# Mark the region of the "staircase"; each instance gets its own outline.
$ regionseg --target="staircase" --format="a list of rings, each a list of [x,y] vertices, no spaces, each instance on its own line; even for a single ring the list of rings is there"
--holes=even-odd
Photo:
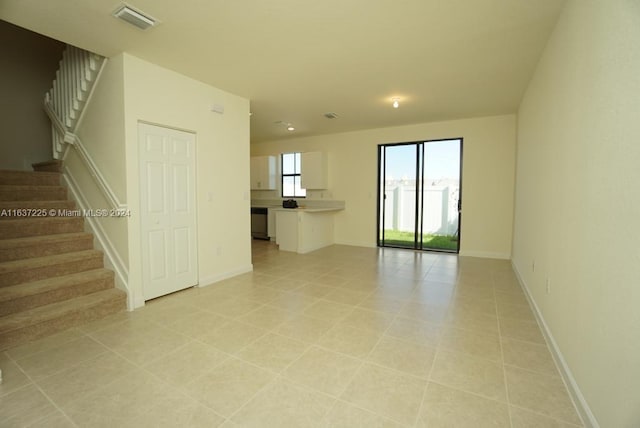
[[[102,252],[93,249],[93,235],[84,232],[84,220],[72,201],[68,201],[66,188],[60,186],[59,162],[53,162],[34,165],[35,172],[15,171],[0,171],[0,351],[125,309],[126,294],[114,287],[114,273],[104,268]],[[33,215],[20,215],[19,209],[31,210]],[[40,216],[52,210],[56,212],[55,216]],[[57,215],[59,211],[64,211],[68,216]]]
[[[105,62],[105,58],[98,55],[67,44],[62,59],[51,89],[45,95],[45,110],[52,121],[53,155],[54,159],[63,159],[66,144],[73,144],[73,137],[84,108],[89,100],[93,88],[96,82],[101,69]]]

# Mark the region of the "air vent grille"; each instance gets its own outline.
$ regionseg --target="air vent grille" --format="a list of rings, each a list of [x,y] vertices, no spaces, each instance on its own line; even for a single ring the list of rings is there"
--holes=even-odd
[[[135,26],[140,29],[145,30],[156,25],[157,21],[154,19],[140,12],[133,9],[129,6],[125,5],[121,5],[113,14],[114,16],[127,22]]]
[[[332,112],[326,112],[328,113],[324,113],[324,117],[328,119],[334,119],[338,117],[338,115],[336,113]]]

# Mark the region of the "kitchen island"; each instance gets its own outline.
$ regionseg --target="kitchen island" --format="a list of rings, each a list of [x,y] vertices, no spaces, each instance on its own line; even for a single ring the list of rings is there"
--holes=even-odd
[[[345,209],[341,207],[319,207],[315,208],[309,207],[305,208],[304,207],[291,209],[285,208],[277,208],[273,209],[276,216],[276,231],[277,229],[276,241],[281,251],[289,251],[303,254],[334,244],[334,213]]]

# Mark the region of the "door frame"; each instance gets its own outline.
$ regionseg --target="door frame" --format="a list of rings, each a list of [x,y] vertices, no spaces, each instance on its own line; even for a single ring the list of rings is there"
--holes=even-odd
[[[412,250],[417,251],[427,251],[459,254],[461,245],[462,227],[463,170],[464,137],[453,137],[449,138],[443,138],[391,143],[384,143],[378,144],[377,149],[378,153],[377,160],[377,184],[376,229],[376,243],[377,247],[386,248],[395,248]],[[459,194],[457,210],[458,212],[458,237],[456,250],[452,251],[444,249],[424,248],[421,241],[418,246],[418,231],[422,237],[423,228],[424,202],[423,191],[418,192],[418,174],[424,184],[424,147],[427,143],[434,142],[451,141],[454,140],[459,140]],[[407,145],[418,145],[422,143],[422,148],[421,153],[417,150],[416,159],[416,177],[415,230],[414,248],[389,245],[382,245],[380,232],[381,224],[384,226],[385,213],[384,202],[381,198],[382,192],[384,185],[383,181],[385,174],[382,162],[382,152],[385,147],[389,147]],[[418,194],[423,194],[420,198],[420,208],[418,205]],[[420,168],[420,163],[422,159],[422,168]]]

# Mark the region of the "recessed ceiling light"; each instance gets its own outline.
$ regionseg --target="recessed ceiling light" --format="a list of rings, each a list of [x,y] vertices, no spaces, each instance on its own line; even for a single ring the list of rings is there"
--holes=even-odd
[[[151,17],[125,4],[124,4],[117,8],[112,15],[131,24],[140,29],[145,30],[156,25],[158,21]]]
[[[291,123],[283,121],[277,121],[273,123],[279,126],[283,126],[289,131],[294,131],[295,129],[295,128]]]
[[[399,108],[399,103],[400,99],[398,97],[394,97],[393,99],[392,97],[392,104],[393,108]]]

